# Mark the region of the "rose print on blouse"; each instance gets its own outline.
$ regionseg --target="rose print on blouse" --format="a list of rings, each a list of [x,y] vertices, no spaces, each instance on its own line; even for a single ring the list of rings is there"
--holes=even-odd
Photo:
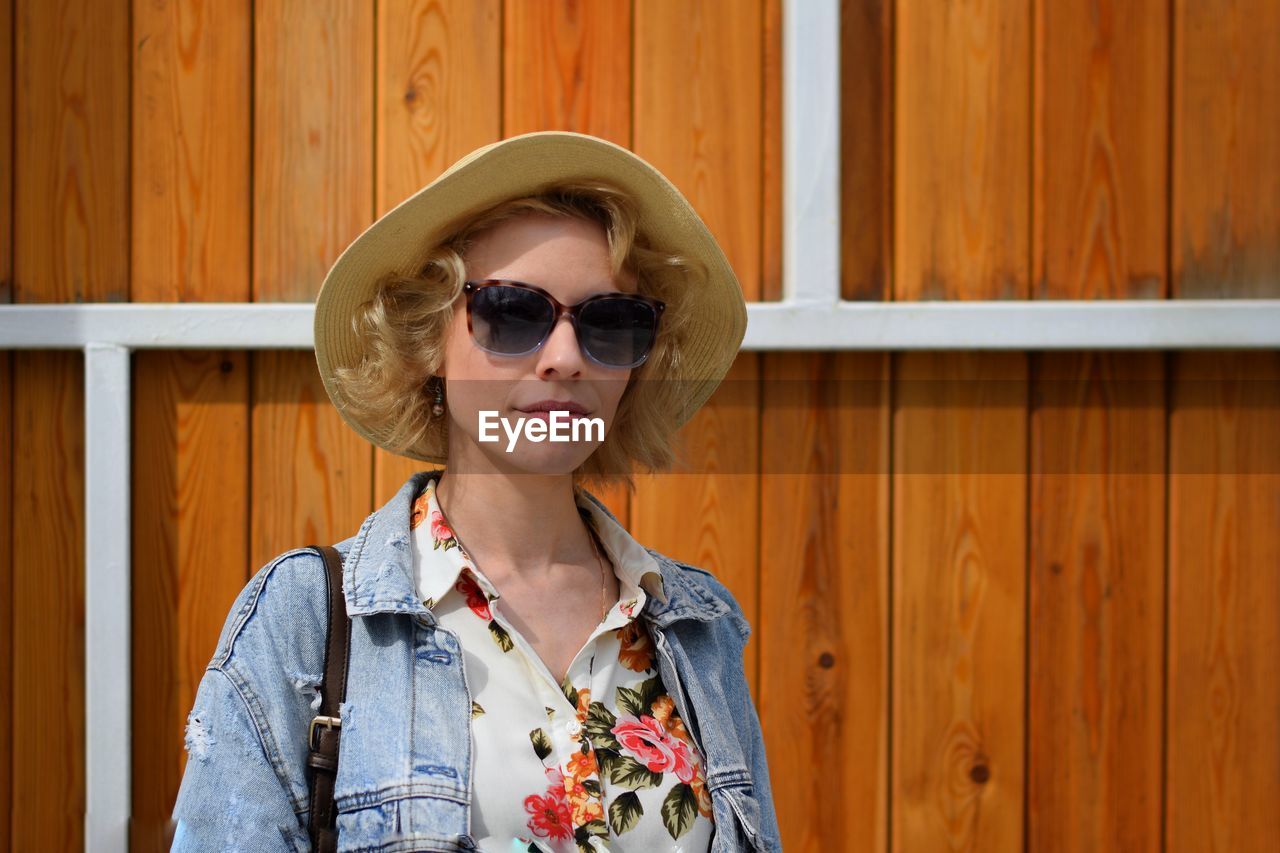
[[[454,588],[464,596],[468,607],[476,616],[487,623],[490,634],[499,647],[505,652],[513,651],[514,644],[508,631],[499,624],[492,614],[490,603],[493,599],[482,589],[473,574],[467,569],[462,570]]]
[[[474,613],[480,618],[487,622],[493,619],[489,604],[489,599],[471,573],[464,569],[455,585],[455,589],[463,595],[469,608]]]
[[[526,796],[522,804],[530,816],[527,825],[533,836],[561,840],[573,839],[581,850],[591,850],[591,836],[608,836],[608,828],[605,823],[601,788],[595,756],[587,742],[582,740],[583,750],[573,752],[560,766],[546,768],[545,773],[549,784],[544,793]],[[549,735],[543,728],[530,731],[530,739],[538,759],[545,762],[553,750]],[[574,741],[581,741],[581,735],[571,736]]]
[[[630,755],[654,773],[674,773],[682,782],[689,783],[693,777],[693,761],[687,745],[667,732],[658,720],[647,714],[640,717],[629,715],[618,715],[616,724],[610,730],[616,737],[623,751]]]
[[[418,495],[413,504],[411,509],[410,530],[418,528],[425,519],[428,513],[430,497],[430,488],[429,486]]]
[[[440,509],[431,512],[431,526],[430,530],[433,540],[433,548],[441,548],[445,550],[454,547],[458,547],[458,543],[453,531],[447,524]]]
[[[530,815],[527,825],[531,833],[538,838],[547,838],[555,840],[567,840],[573,837],[572,814],[562,775],[556,770],[548,770],[547,777],[549,784],[544,793],[530,795],[523,800],[524,809]],[[547,740],[546,746],[549,755],[550,744]]]
[[[653,647],[650,635],[638,619],[633,621],[616,630],[615,633],[620,643],[619,660],[622,666],[629,670],[643,673],[653,669]]]
[[[439,509],[431,510],[430,505],[434,492],[435,480],[429,482],[415,500],[411,508],[410,531],[418,528],[429,516],[430,524],[429,529],[431,536],[433,550],[448,550],[456,547],[465,557],[466,553],[461,547],[459,540]]]
[[[674,781],[661,801],[660,816],[671,839],[678,839],[691,829],[698,814],[711,819],[711,804],[701,763],[683,722],[674,710],[674,701],[664,691],[659,677],[655,676],[632,687],[618,687],[616,691],[616,715],[600,702],[591,702],[585,731],[593,745],[601,776],[611,784],[628,790],[610,798],[609,825],[614,834],[621,835],[635,826],[645,812],[636,791],[662,787]]]

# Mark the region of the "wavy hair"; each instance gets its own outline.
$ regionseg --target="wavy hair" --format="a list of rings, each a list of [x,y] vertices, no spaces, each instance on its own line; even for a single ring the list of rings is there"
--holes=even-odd
[[[443,357],[454,305],[466,280],[465,255],[476,238],[501,223],[530,214],[577,218],[603,226],[607,238],[612,274],[635,276],[638,291],[667,303],[655,342],[646,362],[634,370],[619,403],[614,421],[602,444],[573,472],[574,486],[621,484],[634,491],[633,473],[637,468],[650,472],[668,470],[676,460],[676,415],[680,405],[679,377],[687,330],[684,296],[706,278],[707,270],[698,260],[657,250],[641,229],[635,204],[624,191],[602,180],[555,183],[532,195],[507,200],[467,217],[431,248],[417,275],[392,275],[379,282],[375,295],[357,310],[352,322],[364,356],[356,367],[336,369],[334,379],[348,405],[389,450],[414,458],[435,442],[447,448],[449,418],[431,416],[431,398]]]

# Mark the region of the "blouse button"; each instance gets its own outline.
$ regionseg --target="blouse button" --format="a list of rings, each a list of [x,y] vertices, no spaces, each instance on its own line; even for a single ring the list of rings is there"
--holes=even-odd
[[[566,729],[570,735],[577,735],[581,732],[583,727],[581,723],[578,719],[572,719],[566,725]]]

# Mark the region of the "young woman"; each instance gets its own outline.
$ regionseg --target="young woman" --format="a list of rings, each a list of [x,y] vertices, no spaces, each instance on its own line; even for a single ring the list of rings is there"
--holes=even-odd
[[[585,485],[629,480],[632,469],[664,470],[674,461],[673,436],[715,389],[737,353],[745,328],[745,307],[736,278],[712,236],[679,192],[656,170],[622,147],[581,134],[546,132],[514,137],[474,152],[372,226],[335,262],[316,302],[316,356],[330,398],[357,432],[395,453],[443,466],[417,472],[337,550],[344,556],[342,592],[352,627],[335,790],[337,849],[582,851],[773,850],[779,846],[765,752],[741,660],[749,628],[733,596],[711,574],[638,544]],[[175,849],[308,849],[308,729],[316,712],[328,607],[324,564],[314,550],[297,547],[261,568],[233,605],[188,720],[187,767],[177,802]]]

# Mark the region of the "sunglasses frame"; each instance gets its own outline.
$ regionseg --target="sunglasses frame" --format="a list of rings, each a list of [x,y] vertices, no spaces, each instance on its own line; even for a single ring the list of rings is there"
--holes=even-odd
[[[462,290],[466,296],[466,307],[468,332],[478,347],[494,355],[517,357],[527,356],[541,349],[549,338],[562,316],[569,315],[581,354],[593,363],[604,367],[618,369],[633,369],[643,364],[647,359],[657,338],[666,304],[662,301],[643,294],[616,292],[594,294],[572,305],[565,305],[544,289],[521,281],[506,279],[465,280]],[[495,352],[482,345],[476,338],[472,324],[472,303],[475,293],[484,288],[497,285],[507,286],[534,292],[552,303],[555,315],[547,331],[531,349],[520,353],[505,353]],[[579,316],[584,307],[594,302],[606,299],[625,299],[644,303],[654,309],[655,321],[652,338],[639,359],[632,364],[618,365],[602,362],[590,353],[584,344],[578,328]]]

